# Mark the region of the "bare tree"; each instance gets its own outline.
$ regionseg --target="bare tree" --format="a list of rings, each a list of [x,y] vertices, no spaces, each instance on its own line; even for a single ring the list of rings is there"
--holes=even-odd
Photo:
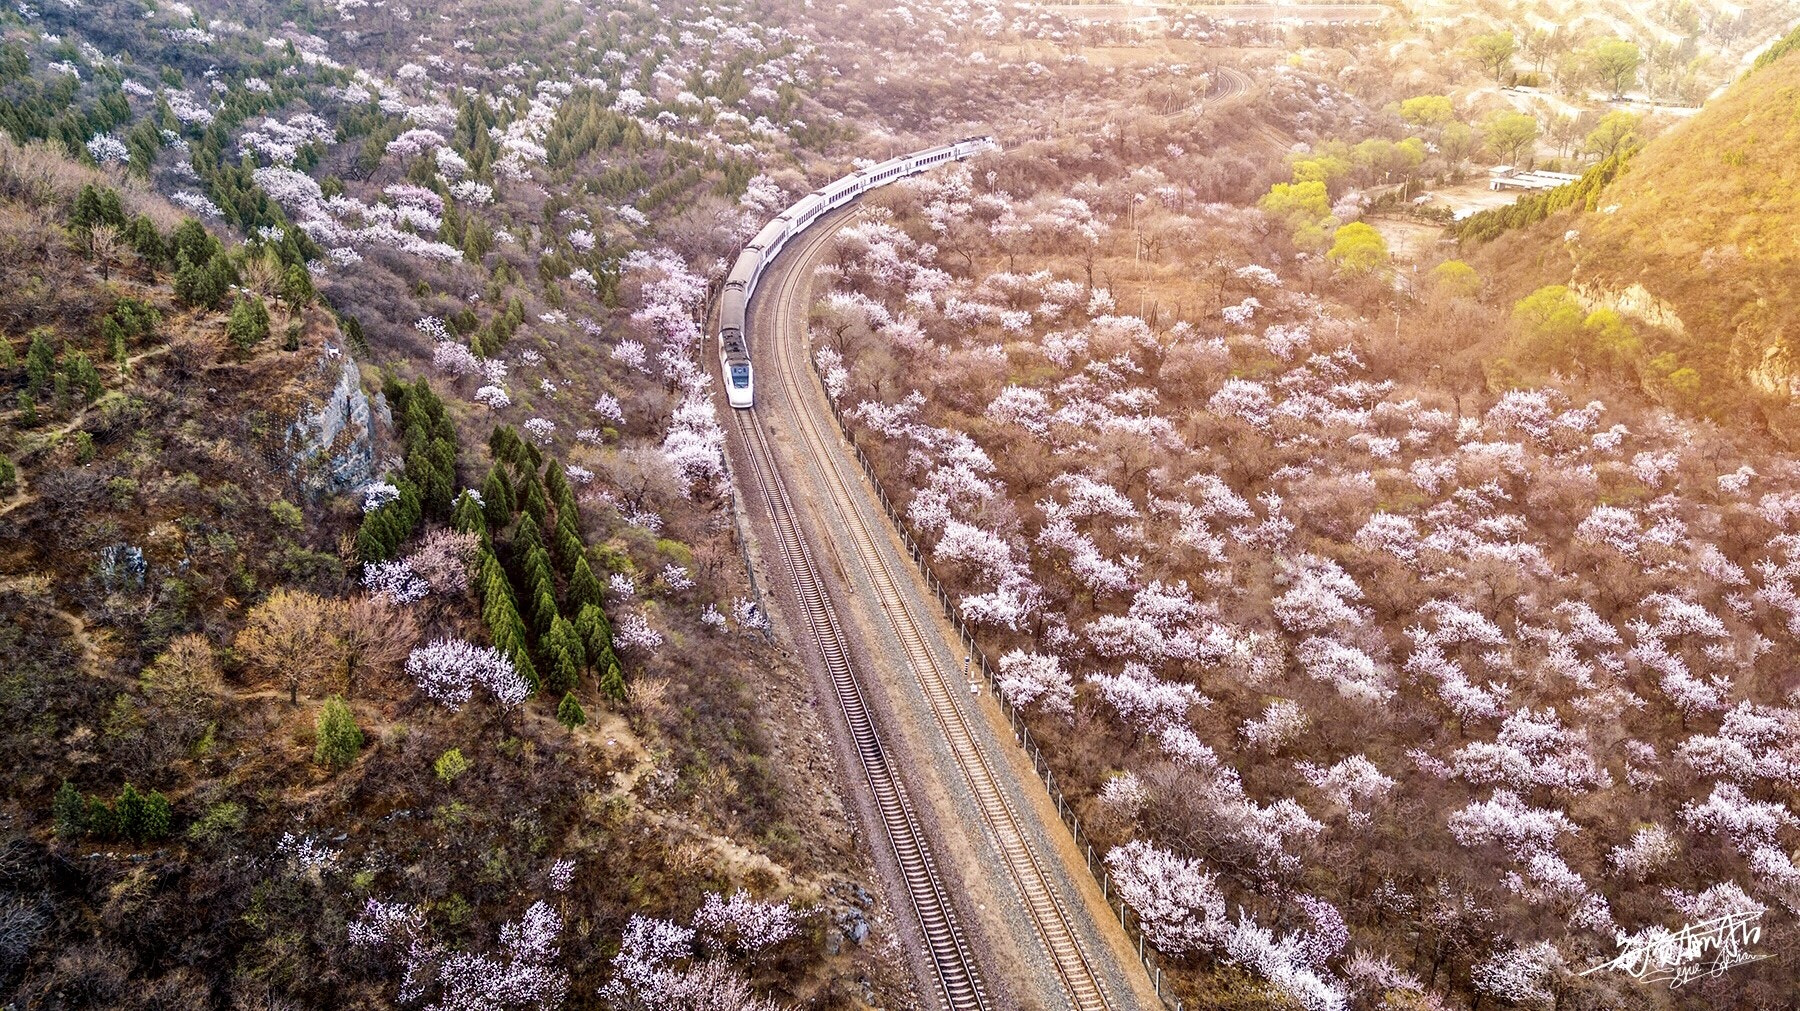
[[[110,270],[115,262],[123,263],[131,252],[129,245],[125,242],[118,227],[108,224],[96,224],[88,232],[90,252],[99,266],[104,280],[110,280]]]
[[[235,645],[252,670],[288,689],[291,703],[297,703],[299,689],[316,684],[333,673],[340,665],[334,650],[320,648],[325,642],[330,603],[310,592],[281,589],[250,611],[245,626],[236,638]]]
[[[351,696],[364,678],[390,678],[396,676],[419,639],[418,626],[410,612],[389,603],[385,598],[360,596],[335,603],[329,612],[330,639],[338,664],[338,673],[345,696]]]

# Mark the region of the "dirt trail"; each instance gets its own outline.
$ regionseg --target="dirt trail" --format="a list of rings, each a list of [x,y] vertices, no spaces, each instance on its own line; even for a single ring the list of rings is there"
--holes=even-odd
[[[16,509],[37,500],[38,496],[30,492],[27,474],[22,467],[15,470],[15,484],[13,496],[0,506],[0,517],[6,516]],[[98,400],[93,403],[84,405],[64,424],[50,433],[53,438],[60,438],[68,435],[80,426]],[[127,357],[125,368],[127,372],[141,361],[169,353],[170,348],[166,345]],[[16,410],[0,416],[0,420],[10,421],[20,413]]]

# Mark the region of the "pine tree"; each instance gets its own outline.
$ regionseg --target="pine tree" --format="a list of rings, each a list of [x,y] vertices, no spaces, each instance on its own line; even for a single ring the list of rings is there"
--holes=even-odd
[[[525,489],[521,504],[521,510],[534,519],[541,528],[545,524],[549,510],[548,503],[541,483],[534,479],[529,481]]]
[[[569,610],[579,615],[589,605],[599,609],[603,601],[603,589],[589,564],[586,555],[578,555],[569,582],[567,597]]]
[[[126,221],[119,192],[110,187],[103,187],[99,193],[98,215],[96,223],[109,225],[122,228]]]
[[[18,366],[18,358],[10,340],[0,334],[0,370],[10,371]]]
[[[534,630],[540,635],[547,635],[558,615],[558,611],[554,595],[546,588],[540,587],[532,599],[532,614]]]
[[[123,327],[116,322],[110,315],[102,323],[102,334],[106,338],[110,355],[119,371],[123,372],[129,367],[129,351]]]
[[[541,546],[533,545],[527,551],[523,560],[522,571],[525,578],[524,587],[527,591],[527,596],[534,598],[545,591],[554,594],[555,585],[550,557]]]
[[[178,304],[190,307],[208,304],[202,296],[202,289],[205,284],[205,275],[201,266],[192,262],[183,254],[178,260],[173,286],[175,297]]]
[[[491,550],[483,548],[477,560],[477,567],[480,591],[485,602],[496,597],[503,598],[509,602],[513,602],[513,593],[503,568]]]
[[[87,824],[86,814],[87,806],[81,792],[65,779],[54,797],[52,811],[57,836],[65,841],[77,838],[86,830]]]
[[[194,218],[187,218],[172,232],[171,243],[176,254],[187,256],[189,260],[197,264],[203,264],[208,260],[221,248],[216,238],[207,232],[203,224]]]
[[[222,252],[214,254],[202,267],[202,285],[199,291],[201,299],[200,304],[213,309],[220,308],[236,279],[235,274],[226,256]],[[262,314],[266,324],[266,308]],[[259,305],[261,300],[257,297]]]
[[[614,655],[610,624],[599,604],[588,603],[581,606],[573,623],[578,634],[582,637],[586,659],[593,668],[603,671]]]
[[[579,532],[573,528],[572,523],[559,518],[553,539],[556,549],[556,559],[563,572],[572,574],[573,567],[584,555],[583,544]]]
[[[87,801],[87,805],[84,819],[90,838],[102,840],[114,838],[120,834],[118,816],[114,808],[99,797],[90,797]]]
[[[599,680],[599,686],[602,693],[616,703],[624,703],[628,697],[628,691],[622,669],[616,660],[609,663]]]
[[[587,720],[585,712],[574,695],[573,691],[568,691],[564,695],[557,708],[556,713],[558,721],[571,731],[577,727],[584,725]]]
[[[498,531],[510,524],[515,507],[513,490],[501,467],[491,466],[480,490],[488,529]]]
[[[281,299],[292,309],[297,309],[311,302],[316,293],[307,270],[297,263],[288,267],[282,276],[281,289]]]
[[[556,459],[552,457],[547,462],[544,468],[543,485],[551,501],[560,502],[564,497],[571,490],[566,477]]]
[[[452,526],[459,533],[472,534],[487,540],[489,527],[483,507],[474,494],[466,490],[456,500],[452,513]]]
[[[316,719],[316,743],[314,762],[336,771],[345,768],[354,761],[364,742],[364,736],[349,708],[341,696],[334,695],[326,699]]]
[[[484,615],[488,620],[490,635],[495,648],[515,661],[528,654],[527,639],[523,623],[515,607],[508,597],[499,597],[491,613]]]
[[[266,305],[259,295],[252,293],[247,295],[240,294],[234,302],[227,326],[227,333],[234,345],[242,352],[247,352],[269,337],[270,319]]]
[[[36,407],[36,398],[28,391],[22,391],[18,397],[18,408],[20,412],[21,422],[26,428],[35,426],[40,422]]]
[[[145,215],[138,215],[128,226],[126,234],[127,240],[148,269],[156,270],[164,264],[167,254],[166,248],[163,238],[153,222]]]
[[[49,384],[56,370],[56,355],[46,328],[39,328],[32,333],[32,340],[26,356],[26,369],[29,389],[34,392],[40,391]]]
[[[148,811],[146,799],[128,782],[124,786],[114,803],[113,808],[115,815],[115,833],[135,842],[141,840],[146,832]]]
[[[488,444],[491,456],[497,461],[510,461],[512,449],[519,441],[516,431],[510,425],[499,425],[494,428],[490,434]]]
[[[79,192],[70,219],[71,226],[79,230],[86,230],[102,222],[99,194],[93,184],[85,184]]]
[[[544,638],[543,651],[550,665],[546,677],[546,687],[553,692],[564,692],[572,689],[579,681],[581,671],[586,663],[585,652],[580,636],[569,621],[559,616],[553,620],[551,628]]]
[[[542,681],[527,651],[521,647],[517,652],[509,657],[513,663],[516,671],[530,686],[533,693],[540,691],[542,687]]]
[[[173,820],[172,805],[166,796],[159,791],[152,791],[145,800],[144,825],[143,832],[146,839],[154,840],[166,838],[171,831]]]
[[[98,398],[104,391],[104,386],[98,371],[84,351],[76,351],[70,357],[65,368],[70,387],[81,397],[84,403],[90,403]]]

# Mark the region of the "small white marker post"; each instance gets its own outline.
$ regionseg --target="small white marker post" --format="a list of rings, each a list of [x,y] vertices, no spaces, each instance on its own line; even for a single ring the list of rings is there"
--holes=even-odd
[[[977,697],[980,695],[980,687],[979,683],[973,680],[971,671],[972,655],[965,655],[964,662],[964,675],[969,687],[971,695]]]

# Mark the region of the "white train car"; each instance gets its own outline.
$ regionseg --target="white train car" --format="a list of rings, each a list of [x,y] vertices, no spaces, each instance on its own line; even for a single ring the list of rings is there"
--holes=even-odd
[[[764,271],[790,240],[812,226],[820,217],[851,202],[869,190],[954,160],[960,161],[999,146],[992,136],[976,136],[885,161],[838,179],[805,196],[766,224],[741,252],[727,277],[722,295],[718,338],[721,367],[726,380],[728,404],[735,408],[748,408],[754,405],[754,380],[747,323],[749,305]]]

